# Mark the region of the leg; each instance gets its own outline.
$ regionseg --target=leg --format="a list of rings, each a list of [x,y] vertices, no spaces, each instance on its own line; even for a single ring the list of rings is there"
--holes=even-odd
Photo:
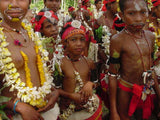
[[[120,119],[123,120],[130,120],[130,117],[128,116],[129,102],[130,104],[131,93],[124,91],[120,89],[118,89],[118,104],[117,102],[118,106],[118,112],[120,116]]]

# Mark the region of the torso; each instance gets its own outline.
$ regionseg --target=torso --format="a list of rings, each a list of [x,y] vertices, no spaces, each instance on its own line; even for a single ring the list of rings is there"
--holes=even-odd
[[[64,77],[62,85],[63,86],[63,90],[70,93],[74,93],[76,85],[75,76],[74,72],[76,68],[79,73],[82,80],[84,84],[88,81],[89,81],[90,69],[90,64],[88,60],[86,59],[88,58],[81,57],[80,61],[72,62],[66,57],[65,56],[62,60],[62,67],[61,65],[62,71],[63,73],[65,77]],[[62,97],[60,103],[61,101],[60,108],[62,109],[66,109],[70,103],[71,101],[71,100],[66,98],[66,99]],[[77,105],[76,107],[78,107]]]
[[[124,79],[126,81],[137,84],[142,85],[143,83],[142,75],[145,70],[150,70],[150,68],[152,65],[152,61],[151,54],[153,51],[153,39],[149,33],[145,31],[146,41],[144,37],[141,39],[135,39],[134,37],[127,34],[123,32],[125,34],[119,34],[119,37],[123,46],[121,46],[121,54],[120,52],[121,59],[120,74],[123,80]],[[139,46],[139,48],[142,54],[142,58],[138,49]],[[137,43],[138,47],[136,45],[134,41],[134,38]],[[143,65],[142,61],[143,63],[144,61],[144,67]],[[149,43],[149,45],[147,44]],[[147,42],[148,40],[148,43]]]
[[[35,45],[33,41],[29,39],[27,39],[27,42],[24,42],[23,37],[17,33],[11,32],[9,34],[8,30],[7,33],[4,29],[5,33],[4,31],[5,36],[7,36],[7,37],[6,41],[9,42],[9,46],[7,47],[11,53],[11,55],[13,62],[14,63],[17,70],[20,75],[20,77],[21,81],[26,82],[26,73],[24,69],[24,60],[20,52],[21,51],[23,51],[28,57],[29,61],[28,66],[30,70],[31,77],[31,81],[34,87],[35,86],[39,87],[40,86],[40,82],[39,73],[37,68],[37,64],[36,55],[34,47]],[[13,95],[10,91],[10,94],[8,94],[7,88],[3,90],[2,94],[4,94],[6,96],[13,97]],[[23,46],[19,46],[14,44],[14,39],[19,39],[17,40],[21,41],[22,45],[25,45]],[[12,33],[12,38],[11,36]],[[1,77],[2,79],[2,74]],[[16,97],[15,95],[14,97]],[[33,59],[30,59],[31,58]]]

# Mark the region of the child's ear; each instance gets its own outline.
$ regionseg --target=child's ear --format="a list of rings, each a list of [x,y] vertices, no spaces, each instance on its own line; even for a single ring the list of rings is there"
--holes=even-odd
[[[123,21],[125,21],[124,18],[124,14],[121,12],[118,13],[118,14]]]

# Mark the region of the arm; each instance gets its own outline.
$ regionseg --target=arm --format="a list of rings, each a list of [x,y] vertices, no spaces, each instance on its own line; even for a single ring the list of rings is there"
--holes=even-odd
[[[76,103],[80,104],[84,102],[84,99],[82,95],[78,93],[71,93],[67,92],[62,89],[57,89],[60,95],[61,96],[72,100]]]
[[[110,53],[109,68],[109,93],[110,109],[111,113],[110,116],[110,120],[120,120],[117,110],[117,76],[119,72],[120,64],[120,60],[121,46],[121,42],[120,44],[119,40],[112,38],[111,40],[110,49]]]

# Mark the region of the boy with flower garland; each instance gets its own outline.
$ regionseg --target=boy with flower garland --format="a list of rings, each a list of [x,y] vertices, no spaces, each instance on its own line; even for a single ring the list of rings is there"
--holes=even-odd
[[[96,120],[101,120],[101,114],[102,114],[100,101],[97,96],[93,93],[93,88],[95,87],[97,79],[96,74],[96,70],[93,61],[81,55],[85,47],[85,28],[82,26],[80,21],[74,20],[71,22],[66,23],[66,24],[62,30],[61,34],[62,42],[64,46],[64,53],[57,63],[59,64],[59,70],[63,76],[62,81],[58,80],[56,85],[61,86],[61,88],[59,88],[59,92],[61,96],[59,104],[61,113],[59,117],[62,120],[93,120],[98,119]],[[60,56],[58,51],[56,51],[57,56]]]
[[[0,0],[0,11],[2,15],[2,21],[0,25],[0,83],[0,87],[6,86],[2,92],[2,95],[9,97],[12,99],[6,103],[6,110],[8,115],[10,119],[19,120],[56,120],[58,115],[58,109],[53,108],[57,99],[59,95],[58,91],[55,90],[53,84],[53,79],[50,74],[47,67],[46,63],[48,60],[47,53],[42,47],[41,42],[32,29],[30,25],[27,25],[22,22],[22,20],[27,12],[29,5],[31,1],[29,0]]]
[[[110,120],[130,120],[132,115],[135,113],[135,116],[137,120],[143,119],[147,120],[150,118],[154,105],[154,100],[155,96],[152,94],[154,89],[160,105],[160,90],[158,86],[158,82],[154,71],[152,67],[153,65],[153,56],[154,42],[155,36],[149,31],[143,30],[146,20],[148,16],[148,10],[146,2],[143,0],[119,0],[119,4],[121,12],[120,14],[122,18],[126,25],[125,29],[118,34],[113,36],[111,40],[110,50],[109,71],[108,76],[109,74],[109,85],[110,107]],[[120,86],[117,91],[117,85]]]

